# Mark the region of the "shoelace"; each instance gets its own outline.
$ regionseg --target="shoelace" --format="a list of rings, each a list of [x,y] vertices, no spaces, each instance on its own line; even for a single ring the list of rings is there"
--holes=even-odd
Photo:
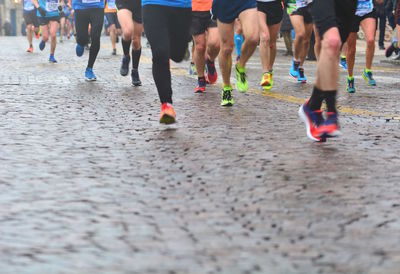
[[[223,90],[223,100],[230,100],[232,99],[232,95],[231,90]]]
[[[300,68],[299,71],[300,78],[303,78],[304,76],[304,69]]]
[[[244,83],[246,80],[246,73],[244,72],[240,72],[236,67],[236,69],[239,73],[240,77],[240,81]]]

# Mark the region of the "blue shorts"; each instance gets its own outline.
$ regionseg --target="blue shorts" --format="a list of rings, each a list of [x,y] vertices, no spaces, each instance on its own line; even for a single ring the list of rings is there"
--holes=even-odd
[[[212,9],[213,19],[217,19],[223,23],[232,23],[239,15],[242,11],[249,9],[256,8],[257,6],[256,0],[233,0],[235,1],[229,0],[214,0],[213,2]]]

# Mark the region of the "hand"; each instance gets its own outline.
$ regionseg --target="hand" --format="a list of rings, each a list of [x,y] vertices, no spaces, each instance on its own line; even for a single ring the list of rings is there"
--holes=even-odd
[[[46,10],[39,6],[38,9],[39,12],[42,17],[45,17],[47,13]]]

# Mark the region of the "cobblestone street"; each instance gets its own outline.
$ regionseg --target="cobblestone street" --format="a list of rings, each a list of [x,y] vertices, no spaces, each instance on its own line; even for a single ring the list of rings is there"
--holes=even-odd
[[[346,72],[341,68],[339,99],[340,119],[343,136],[325,143],[313,143],[307,138],[305,129],[297,114],[298,108],[310,94],[315,76],[316,62],[306,61],[305,67],[308,83],[301,86],[289,76],[290,60],[279,51],[274,71],[274,89],[264,94],[258,85],[262,74],[258,51],[248,63],[249,93],[243,94],[234,91],[235,107],[227,108],[220,107],[221,85],[208,86],[206,94],[193,94],[197,78],[188,74],[189,60],[179,64],[172,63],[174,101],[178,124],[169,127],[158,124],[159,100],[151,72],[151,53],[143,41],[143,53],[139,69],[143,87],[130,87],[130,77],[120,77],[121,45],[117,44],[118,56],[112,56],[108,37],[102,37],[102,47],[94,68],[99,81],[90,83],[83,81],[88,51],[81,58],[75,57],[75,43],[71,40],[57,45],[55,56],[59,63],[48,64],[49,43],[41,53],[36,39],[33,54],[26,53],[27,43],[25,38],[0,38],[0,268],[0,274],[51,273],[85,274],[92,273],[142,273],[311,274],[318,273],[369,274],[400,274],[400,66],[384,62],[383,52],[376,49],[373,70],[378,87],[367,87],[361,75],[365,63],[364,46],[358,49],[355,68],[356,94],[347,94],[345,84]]]

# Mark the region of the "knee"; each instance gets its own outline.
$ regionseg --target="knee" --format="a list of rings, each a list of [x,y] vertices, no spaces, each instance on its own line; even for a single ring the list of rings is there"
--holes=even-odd
[[[127,41],[132,39],[133,28],[125,28],[124,30],[123,28],[122,35],[124,40]]]
[[[196,43],[195,47],[196,53],[201,54],[199,55],[203,54],[203,56],[206,50],[206,45],[203,43]]]
[[[375,45],[375,41],[373,37],[372,38],[368,38],[366,39],[367,47],[369,48],[373,48]]]
[[[160,47],[152,47],[153,63],[163,63],[168,62],[169,58],[169,53],[166,48]]]
[[[140,36],[138,37],[133,37],[132,42],[132,48],[135,50],[139,50],[141,47],[141,38]]]
[[[260,38],[260,42],[265,45],[270,45],[271,40],[269,35],[266,33],[261,33]]]
[[[220,51],[220,55],[221,54],[225,56],[229,56],[231,55],[233,51],[233,46],[234,48],[233,44],[229,43],[225,44],[226,43],[222,44]]]
[[[295,33],[295,39],[299,41],[303,41],[307,40],[305,38],[305,32],[303,31],[299,31]]]
[[[258,33],[255,32],[245,37],[245,41],[246,45],[247,45],[251,47],[257,47],[257,45],[259,41],[259,37]]]
[[[328,37],[323,40],[323,47],[327,50],[329,55],[331,56],[335,56],[339,55],[340,52],[341,42],[339,35],[338,37]]]

